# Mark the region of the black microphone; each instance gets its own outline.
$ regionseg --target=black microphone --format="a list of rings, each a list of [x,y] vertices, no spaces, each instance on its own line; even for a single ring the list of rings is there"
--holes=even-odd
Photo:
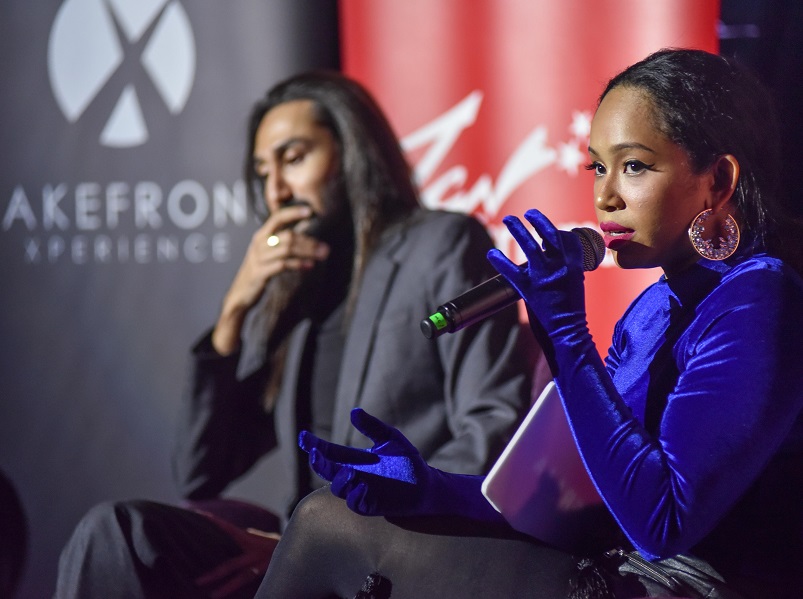
[[[518,293],[501,274],[478,285],[452,300],[438,307],[435,313],[421,321],[420,328],[427,339],[434,339],[445,333],[454,333],[486,318],[521,299]],[[605,254],[605,245],[602,236],[595,230],[585,227],[570,229],[581,241],[583,252],[583,271],[594,271],[601,263]]]

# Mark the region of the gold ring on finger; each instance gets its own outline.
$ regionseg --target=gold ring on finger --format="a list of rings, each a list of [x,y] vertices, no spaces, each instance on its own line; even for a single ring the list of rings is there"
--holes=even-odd
[[[280,242],[280,238],[276,235],[270,235],[267,239],[267,244],[269,247],[273,247],[277,246]]]

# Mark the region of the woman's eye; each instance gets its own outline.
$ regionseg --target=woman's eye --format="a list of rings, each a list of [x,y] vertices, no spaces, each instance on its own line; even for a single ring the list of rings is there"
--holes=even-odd
[[[637,174],[645,170],[649,170],[653,165],[649,165],[637,160],[630,160],[625,163],[624,168],[624,172],[627,174]]]
[[[604,166],[600,163],[595,161],[584,166],[585,170],[593,171],[596,176],[604,175],[606,171]]]

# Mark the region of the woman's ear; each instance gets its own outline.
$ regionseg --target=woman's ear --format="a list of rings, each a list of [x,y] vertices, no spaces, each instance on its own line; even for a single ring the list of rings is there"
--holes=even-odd
[[[711,196],[711,207],[715,211],[722,207],[732,198],[738,183],[740,171],[740,167],[737,159],[732,154],[725,154],[718,157],[711,168],[712,177]]]

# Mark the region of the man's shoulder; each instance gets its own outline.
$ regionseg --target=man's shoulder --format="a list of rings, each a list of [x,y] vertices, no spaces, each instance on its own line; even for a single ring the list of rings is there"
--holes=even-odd
[[[394,261],[401,263],[420,261],[462,260],[467,256],[477,257],[477,260],[485,264],[484,256],[493,245],[489,234],[477,219],[467,214],[437,210],[420,209],[390,229],[386,231],[377,251],[377,255],[387,257]]]
[[[435,243],[450,243],[460,237],[477,237],[485,239],[490,238],[484,226],[474,217],[465,213],[442,210],[426,209],[417,210],[408,220],[406,229],[410,235],[424,237]]]

